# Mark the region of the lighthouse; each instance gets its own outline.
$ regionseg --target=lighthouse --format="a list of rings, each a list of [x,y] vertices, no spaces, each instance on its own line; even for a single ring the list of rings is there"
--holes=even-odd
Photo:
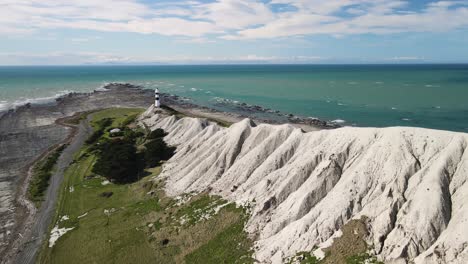
[[[160,108],[160,102],[159,91],[156,87],[155,92],[155,104],[154,104],[156,108]]]

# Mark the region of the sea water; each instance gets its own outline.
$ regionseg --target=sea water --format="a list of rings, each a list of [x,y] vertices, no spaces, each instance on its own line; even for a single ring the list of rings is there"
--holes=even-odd
[[[0,111],[29,102],[34,103],[45,103],[57,96],[71,92],[88,92],[99,88],[109,82],[128,82],[153,89],[157,87],[163,92],[187,97],[194,103],[227,111],[236,111],[236,104],[246,103],[306,117],[313,117],[353,126],[414,126],[468,132],[468,65],[203,65],[169,66],[74,66],[0,67]]]

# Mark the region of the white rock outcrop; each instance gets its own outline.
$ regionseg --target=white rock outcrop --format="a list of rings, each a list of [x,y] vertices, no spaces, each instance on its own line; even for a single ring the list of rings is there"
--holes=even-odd
[[[253,205],[251,217],[247,225],[247,232],[258,234],[255,244],[255,258],[264,263],[278,263],[300,251],[310,251],[315,246],[329,239],[350,220],[365,216],[369,218],[370,230],[369,243],[378,257],[388,263],[468,263],[468,138],[468,134],[409,127],[375,128],[356,128],[350,127],[305,133],[289,125],[256,125],[248,119],[224,128],[202,119],[167,117],[160,115],[147,115],[140,121],[152,129],[162,128],[169,133],[166,138],[167,142],[178,146],[176,155],[165,165],[161,176],[167,179],[167,191],[169,195],[176,196],[189,192],[199,192],[208,190],[229,200],[241,203],[249,202]]]

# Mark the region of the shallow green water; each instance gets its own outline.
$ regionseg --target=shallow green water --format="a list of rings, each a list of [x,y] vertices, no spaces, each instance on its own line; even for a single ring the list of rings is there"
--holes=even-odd
[[[416,126],[468,132],[468,65],[235,65],[225,66],[211,65],[209,66],[94,66],[60,67],[0,67],[0,108],[5,109],[32,99],[36,102],[45,102],[56,95],[72,91],[91,91],[100,87],[107,82],[129,82],[139,84],[149,88],[159,87],[163,92],[189,97],[196,103],[225,110],[235,111],[237,102],[259,105],[289,113],[320,118],[328,120],[345,120],[347,125],[368,126]]]

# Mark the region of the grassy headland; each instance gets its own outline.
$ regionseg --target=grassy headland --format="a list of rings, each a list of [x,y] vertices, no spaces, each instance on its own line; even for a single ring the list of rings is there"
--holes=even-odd
[[[118,183],[107,175],[100,175],[93,169],[99,159],[103,157],[100,147],[103,143],[112,144],[113,140],[130,140],[138,154],[148,150],[147,144],[161,138],[161,133],[148,137],[147,133],[131,125],[136,115],[140,113],[141,109],[107,109],[93,114],[91,124],[95,130],[103,131],[80,150],[75,156],[75,160],[66,171],[63,182],[53,223],[58,228],[73,228],[58,239],[51,248],[47,240],[44,244],[38,263],[200,263],[201,259],[205,263],[251,263],[251,243],[243,229],[246,219],[245,211],[219,198],[205,194],[191,195],[175,198],[167,197],[163,191],[164,184],[163,180],[154,181],[154,177],[161,172],[161,160],[143,167],[139,177],[127,183]],[[123,136],[112,137],[109,132],[109,128],[120,127],[124,132]],[[158,155],[157,148],[162,147],[159,143],[154,145],[152,151]]]

